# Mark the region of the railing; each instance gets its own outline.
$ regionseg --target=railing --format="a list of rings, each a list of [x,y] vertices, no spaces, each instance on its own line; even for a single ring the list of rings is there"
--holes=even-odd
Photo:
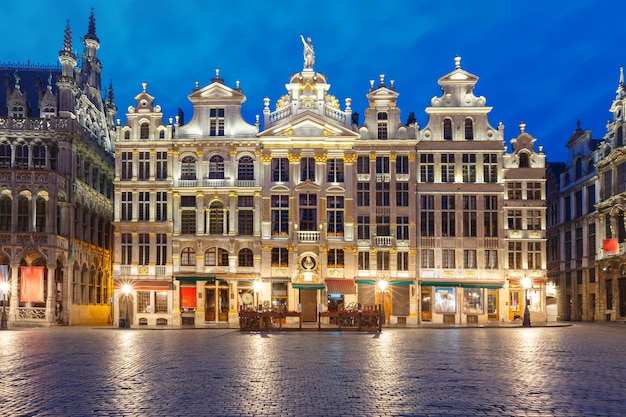
[[[320,232],[314,231],[298,231],[297,234],[298,240],[301,242],[315,242],[319,241]]]
[[[318,330],[322,330],[322,319],[327,317],[330,329],[345,330],[370,331],[376,331],[380,332],[382,329],[382,309],[380,305],[370,306],[365,307],[361,310],[352,309],[350,310],[328,311],[318,313]]]
[[[240,331],[262,331],[279,330],[283,328],[283,321],[288,317],[298,317],[299,321],[298,329],[302,330],[302,316],[300,312],[290,311],[269,310],[263,311],[257,311],[253,309],[247,309],[241,308],[239,311],[239,315]]]
[[[391,182],[391,174],[389,173],[376,173],[376,182],[380,183],[383,182]]]
[[[174,182],[174,186],[177,187],[197,187],[198,185],[198,180],[177,180],[175,181]]]
[[[22,320],[44,320],[46,317],[46,307],[41,308],[25,307],[17,307],[18,318]]]
[[[326,106],[325,109],[325,115],[339,122],[345,126],[347,119],[348,121],[348,117],[347,113],[338,109],[333,108]]]
[[[253,187],[257,186],[257,184],[255,180],[235,180],[235,186],[240,187]]]
[[[376,236],[375,238],[375,242],[376,246],[383,247],[390,247],[393,245],[394,237],[392,236]]]
[[[406,182],[409,181],[409,174],[396,174],[396,181]]]
[[[291,107],[287,106],[270,113],[267,117],[268,117],[268,122],[271,124],[275,123],[284,118],[288,117],[292,114]]]

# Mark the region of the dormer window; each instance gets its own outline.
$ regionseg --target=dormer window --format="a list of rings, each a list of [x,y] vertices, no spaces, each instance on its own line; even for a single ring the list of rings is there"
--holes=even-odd
[[[474,139],[473,130],[473,123],[472,119],[468,118],[466,118],[464,124],[464,128],[465,140],[472,140]]]
[[[443,124],[443,139],[446,140],[452,140],[452,123],[451,119],[447,118],[445,118]]]
[[[14,104],[11,109],[11,117],[20,118],[25,117],[24,111],[24,107],[22,103],[14,103]]]
[[[380,139],[384,140],[388,139],[388,114],[385,112],[378,112],[377,118],[378,122],[377,127],[378,125],[378,139]]]
[[[576,179],[580,179],[582,176],[582,162],[581,158],[579,158],[576,160],[575,167],[575,177]]]
[[[146,123],[142,123],[140,127],[140,139],[148,139],[149,137],[149,125],[146,121]]]
[[[209,117],[210,133],[209,131],[210,136],[224,136],[224,125],[225,121],[224,114],[224,108],[216,108],[214,109],[210,109],[210,119]]]
[[[529,156],[527,153],[523,152],[519,154],[519,167],[522,168],[529,168],[530,166],[529,160]]]

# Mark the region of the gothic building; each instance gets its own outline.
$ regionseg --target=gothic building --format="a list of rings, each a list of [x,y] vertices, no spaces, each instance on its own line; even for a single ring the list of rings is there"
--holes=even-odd
[[[111,297],[113,293],[111,273],[114,163],[113,154],[115,105],[111,86],[106,92],[101,87],[102,66],[96,54],[100,44],[95,31],[95,19],[92,11],[83,45],[84,51],[80,60],[73,50],[69,22],[66,27],[62,47],[59,53],[60,66],[46,66],[10,64],[0,67],[5,86],[0,93],[0,281],[8,284],[2,297],[10,326],[64,324],[111,324]]]
[[[389,324],[510,322],[520,319],[524,305],[529,304],[533,320],[546,321],[545,196],[545,154],[534,150],[535,139],[520,125],[520,134],[511,141],[512,151],[507,153],[503,126],[491,127],[485,98],[472,94],[478,77],[462,69],[457,56],[454,70],[439,79],[443,95],[433,98],[426,112],[430,120],[422,130],[412,114],[404,124],[397,103],[398,95],[393,81],[372,80],[366,95],[368,102],[361,125],[348,97],[342,104],[331,94],[327,76],[315,70],[312,44],[304,40],[304,69],[289,76],[285,94],[275,101],[264,99],[263,115],[250,125],[243,119],[241,110],[246,98],[238,82],[234,88],[226,85],[218,72],[205,88],[197,85],[188,97],[193,105],[193,117],[186,125],[172,119],[167,122],[144,84],[123,125],[120,120],[115,133],[115,173],[113,274],[115,281],[115,318],[136,325],[238,325],[238,310],[247,307],[300,311],[304,321],[316,321],[319,310],[382,304]],[[383,294],[375,284],[381,280],[390,284]]]

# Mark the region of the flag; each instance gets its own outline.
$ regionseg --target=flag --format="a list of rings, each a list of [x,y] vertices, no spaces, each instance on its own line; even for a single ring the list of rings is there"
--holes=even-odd
[[[44,267],[22,266],[20,268],[20,302],[45,302],[44,295]]]

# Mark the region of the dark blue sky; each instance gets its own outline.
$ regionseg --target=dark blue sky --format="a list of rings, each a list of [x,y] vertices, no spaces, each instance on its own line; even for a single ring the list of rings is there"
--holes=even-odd
[[[0,18],[0,62],[56,63],[62,45],[66,20],[70,20],[75,50],[82,52],[81,38],[87,31],[89,13],[93,6],[101,47],[98,53],[104,67],[103,80],[113,79],[118,115],[125,122],[125,112],[145,81],[157,104],[162,106],[166,120],[182,107],[187,121],[192,117],[188,96],[198,81],[201,87],[209,84],[218,67],[226,84],[234,88],[237,79],[248,99],[244,106],[244,118],[252,124],[256,114],[262,114],[264,96],[271,98],[271,109],[284,92],[289,76],[302,69],[302,46],[299,34],[311,37],[317,54],[314,69],[327,75],[331,93],[338,98],[343,110],[345,97],[353,98],[352,110],[363,115],[370,80],[386,73],[386,80],[394,79],[404,122],[412,110],[423,127],[428,122],[424,111],[433,96],[441,94],[436,79],[453,70],[455,54],[462,56],[461,67],[480,77],[474,94],[485,96],[492,109],[489,120],[494,127],[502,120],[507,142],[517,134],[520,120],[527,124],[526,131],[536,137],[551,161],[565,161],[568,155],[564,146],[580,118],[584,130],[593,130],[593,138],[602,138],[619,78],[619,67],[626,64],[625,23],[626,1],[516,1],[500,0],[475,2],[406,0],[402,1],[241,1],[160,1],[66,0],[60,2],[35,0],[3,3]]]

